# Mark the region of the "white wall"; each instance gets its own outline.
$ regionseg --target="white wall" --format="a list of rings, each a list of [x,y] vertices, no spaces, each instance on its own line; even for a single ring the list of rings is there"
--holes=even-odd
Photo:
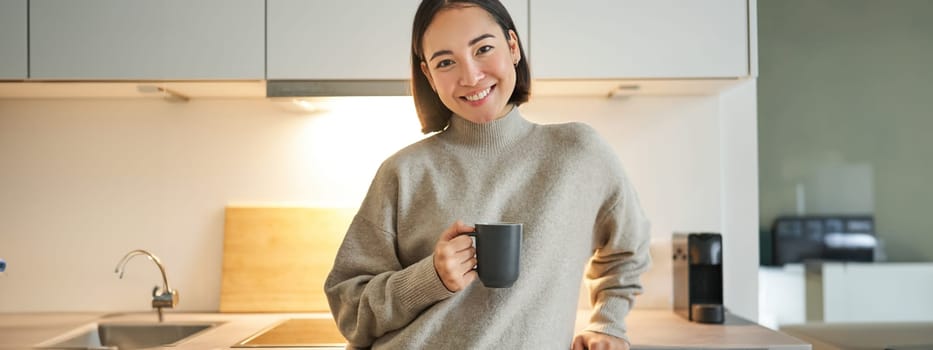
[[[159,281],[156,268],[143,259],[130,262],[125,280],[119,280],[111,273],[120,256],[132,249],[145,247],[165,261],[172,284],[181,292],[180,310],[217,310],[219,298],[224,206],[233,203],[281,203],[341,206],[357,205],[381,159],[422,136],[408,100],[379,100],[332,107],[334,112],[296,113],[285,103],[263,100],[193,100],[182,105],[155,100],[0,100],[0,256],[9,262],[7,276],[0,278],[0,311],[148,310],[150,288]],[[721,114],[737,105],[726,97],[641,97],[622,99],[537,97],[522,109],[529,118],[538,122],[585,121],[597,128],[617,150],[653,223],[655,266],[645,277],[646,293],[639,301],[638,308],[670,308],[670,234],[674,231],[723,231],[726,241],[727,287],[735,280],[755,281],[757,277],[730,276],[757,265],[757,249],[730,249],[729,241],[757,240],[757,232],[726,232],[735,218],[723,213],[731,198],[723,176],[734,166],[721,138],[737,131],[721,128]],[[757,318],[757,302],[744,306],[744,295],[758,290],[742,288],[726,292],[726,305],[746,317]],[[743,204],[757,212],[756,201]],[[401,111],[389,116],[384,111]]]
[[[161,280],[154,265],[140,257],[128,264],[125,280],[118,280],[112,272],[119,259],[131,249],[145,248],[160,256],[167,266],[170,282],[181,292],[180,310],[217,310],[219,301],[224,206],[231,203],[256,202],[284,202],[342,206],[358,204],[380,160],[421,135],[412,108],[381,105],[403,111],[398,115],[352,113],[310,116],[291,112],[284,105],[262,100],[194,100],[182,105],[153,100],[0,100],[0,256],[8,261],[7,275],[0,279],[0,311],[61,310],[148,310],[151,287]],[[412,130],[401,137],[392,131],[401,127]]]
[[[747,80],[720,95],[720,149],[722,160],[721,167],[722,223],[724,258],[724,302],[731,311],[755,321],[758,316],[758,264],[759,260],[758,211],[758,177],[757,108],[756,98],[757,86],[755,80]]]

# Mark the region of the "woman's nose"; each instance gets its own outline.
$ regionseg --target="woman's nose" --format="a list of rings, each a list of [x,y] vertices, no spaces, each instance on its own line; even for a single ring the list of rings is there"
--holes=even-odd
[[[475,86],[485,76],[477,61],[468,60],[463,64],[461,66],[461,71],[460,86]]]

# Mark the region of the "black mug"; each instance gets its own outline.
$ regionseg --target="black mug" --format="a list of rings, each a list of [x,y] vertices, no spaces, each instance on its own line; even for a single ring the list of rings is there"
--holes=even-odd
[[[475,224],[475,231],[470,234],[475,240],[477,263],[476,271],[483,285],[489,288],[507,288],[512,286],[519,276],[519,267],[522,236],[522,224],[512,223],[498,223],[494,224]]]

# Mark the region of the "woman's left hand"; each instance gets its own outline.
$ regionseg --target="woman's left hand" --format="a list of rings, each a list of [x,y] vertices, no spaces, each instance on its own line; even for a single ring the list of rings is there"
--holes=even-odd
[[[629,350],[630,348],[627,342],[620,338],[600,333],[594,332],[584,331],[575,336],[571,350]]]

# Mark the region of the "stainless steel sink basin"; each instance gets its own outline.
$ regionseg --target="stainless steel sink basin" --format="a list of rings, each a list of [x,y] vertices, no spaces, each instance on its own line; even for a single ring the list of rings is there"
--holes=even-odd
[[[45,349],[91,349],[122,350],[143,349],[160,346],[173,346],[192,336],[215,326],[220,323],[106,323],[94,324],[61,336],[41,344],[36,348]]]

